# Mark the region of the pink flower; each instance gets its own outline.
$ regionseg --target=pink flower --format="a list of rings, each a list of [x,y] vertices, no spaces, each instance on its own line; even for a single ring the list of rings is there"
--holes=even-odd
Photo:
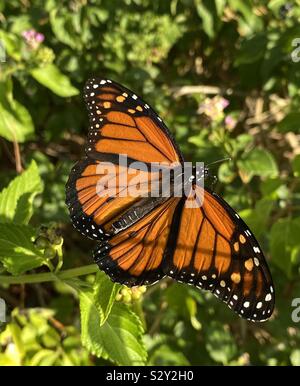
[[[40,43],[41,43],[43,42],[45,38],[43,34],[41,33],[37,33],[35,37],[36,41]]]
[[[31,29],[31,30],[24,31],[23,30],[22,35],[26,41],[28,41],[34,38],[35,32],[35,31]]]
[[[230,103],[229,100],[225,99],[226,98],[221,97],[220,102],[221,105],[223,110],[227,107],[228,107],[229,103]]]
[[[41,42],[42,43],[44,41],[45,37],[43,34],[38,32],[33,29],[31,29],[22,32],[22,36],[29,47],[33,49],[37,49]]]
[[[206,98],[200,105],[198,111],[198,113],[202,113],[206,115],[212,119],[213,120],[218,120],[223,119],[223,110],[229,105],[229,101],[226,99],[218,95],[214,96],[216,97],[210,98]]]
[[[228,129],[233,129],[236,125],[237,122],[232,116],[228,115],[225,118],[225,124]]]

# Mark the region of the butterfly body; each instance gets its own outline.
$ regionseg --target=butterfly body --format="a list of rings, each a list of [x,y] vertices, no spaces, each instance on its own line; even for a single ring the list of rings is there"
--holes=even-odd
[[[235,211],[218,194],[203,186],[209,169],[193,167],[186,172],[183,156],[166,126],[150,106],[134,93],[115,82],[94,78],[87,82],[84,93],[89,112],[90,124],[85,158],[77,163],[71,172],[66,188],[66,200],[73,224],[82,234],[99,242],[94,252],[94,259],[101,269],[109,275],[112,280],[130,286],[152,284],[166,276],[174,279],[212,292],[242,317],[256,321],[268,319],[273,311],[275,298],[272,280],[266,261],[255,237]],[[169,184],[165,185],[164,175],[169,175]],[[138,187],[138,195],[129,189]],[[152,190],[153,180],[156,189]]]

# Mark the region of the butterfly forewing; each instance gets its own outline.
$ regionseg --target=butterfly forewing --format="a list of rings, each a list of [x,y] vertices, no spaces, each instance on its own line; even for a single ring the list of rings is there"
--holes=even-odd
[[[171,164],[182,162],[182,156],[166,126],[150,106],[134,93],[122,86],[109,80],[103,80],[94,78],[87,82],[85,88],[85,98],[89,112],[90,122],[90,126],[86,151],[87,155],[95,159],[110,160],[116,163],[120,154],[126,154],[129,160],[134,161],[140,161],[145,163],[158,162],[163,162]]]
[[[164,163],[166,169],[182,162],[182,156],[166,127],[162,121],[150,106],[126,88],[109,80],[93,78],[86,83],[84,93],[85,100],[88,108],[90,124],[86,149],[87,157],[76,164],[72,170],[66,188],[66,202],[68,206],[73,224],[82,234],[93,239],[100,240],[106,239],[114,235],[115,230],[112,226],[121,215],[125,215],[132,205],[143,205],[142,197],[150,194],[150,187],[149,182],[160,181],[161,175],[156,171],[150,170],[150,164],[153,160]],[[129,190],[136,173],[138,173],[141,183],[139,192],[140,197],[133,196],[124,190]],[[135,166],[129,167],[134,162],[144,162],[148,168],[144,171],[139,170],[135,172]],[[143,206],[150,209],[156,206],[155,202],[150,205]]]

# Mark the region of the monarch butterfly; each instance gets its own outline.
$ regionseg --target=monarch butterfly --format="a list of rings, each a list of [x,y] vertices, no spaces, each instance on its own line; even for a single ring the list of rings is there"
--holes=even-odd
[[[272,280],[266,261],[257,241],[252,233],[236,212],[221,198],[215,192],[192,183],[192,189],[201,193],[203,198],[202,205],[191,208],[186,203],[197,198],[185,194],[180,198],[171,193],[168,197],[122,196],[123,185],[119,182],[124,175],[131,181],[133,169],[120,164],[120,155],[125,154],[131,162],[141,161],[148,165],[153,162],[161,162],[167,165],[183,165],[184,158],[166,126],[153,109],[138,96],[119,84],[110,80],[92,78],[85,84],[84,95],[89,113],[90,124],[84,158],[78,161],[71,171],[66,187],[66,203],[69,209],[71,220],[76,229],[86,236],[99,242],[93,254],[94,259],[100,269],[107,273],[113,281],[121,283],[127,286],[150,285],[166,276],[211,292],[242,317],[254,321],[263,321],[269,318],[273,311],[275,298]],[[150,176],[160,179],[161,175],[157,172],[144,171],[144,190],[148,191],[148,181]],[[115,165],[116,175],[101,171],[99,167],[109,163]],[[103,194],[99,194],[98,181],[105,175],[107,184],[101,185]],[[115,195],[110,194],[109,184],[118,188]]]

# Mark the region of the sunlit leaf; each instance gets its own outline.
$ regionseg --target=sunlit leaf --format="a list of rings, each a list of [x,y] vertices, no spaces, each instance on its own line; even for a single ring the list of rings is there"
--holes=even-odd
[[[215,10],[213,1],[196,1],[196,8],[198,13],[202,20],[202,23],[203,29],[210,38],[212,38],[215,36],[214,15]]]
[[[288,114],[279,122],[279,123],[277,126],[278,130],[282,132],[290,132],[288,131],[299,132],[300,130],[300,113],[298,112],[292,112]]]
[[[275,204],[274,201],[268,198],[264,198],[256,202],[255,209],[246,209],[239,212],[240,215],[247,224],[252,231],[253,231],[257,238],[264,235],[265,230],[270,220],[270,215],[273,208]]]
[[[95,280],[94,289],[94,295],[95,303],[99,312],[100,321],[100,325],[103,325],[107,319],[111,311],[111,309],[115,301],[117,293],[122,285],[115,283],[113,283],[110,279],[105,273],[100,271],[96,276]]]
[[[33,138],[34,130],[34,126],[30,115],[26,108],[13,98],[12,89],[13,86],[10,77],[5,81],[0,81],[0,136],[1,136],[10,141],[23,142]]]
[[[300,249],[299,241],[300,227],[300,218],[290,219],[292,218],[285,218],[279,220],[272,226],[270,234],[270,250],[273,263],[277,265],[289,278],[292,276],[292,268],[294,263],[299,263]]]
[[[208,352],[212,359],[213,359],[217,362],[221,363],[225,365],[229,363],[232,358],[237,354],[237,347],[235,342],[229,330],[223,325],[219,322],[213,322],[206,328],[206,348]]]
[[[34,197],[38,194],[42,192],[43,186],[36,163],[32,161],[28,168],[20,175],[10,182],[7,188],[3,189],[0,194],[0,222],[27,223],[31,217],[33,209],[32,205]]]
[[[53,92],[58,95],[62,97],[68,97],[73,96],[78,94],[79,92],[71,83],[68,77],[61,72],[58,67],[53,64],[48,64],[48,65],[31,70],[31,74],[39,83],[48,88]]]
[[[290,359],[293,366],[300,366],[300,350],[298,349],[294,349],[296,350],[293,350],[290,356]]]
[[[124,305],[120,303],[115,303],[106,321],[102,326],[100,325],[101,319],[92,292],[88,291],[80,291],[80,298],[81,323],[82,335],[82,343],[90,352],[99,357],[106,355],[114,362],[120,365],[141,365],[145,363],[146,359],[146,353],[141,338],[143,330],[141,322],[137,316]]]
[[[275,160],[273,156],[270,152],[265,149],[257,148],[247,153],[237,162],[239,169],[240,175],[243,181],[247,183],[251,180],[253,176],[268,177],[276,177],[278,173],[278,168]]]
[[[5,267],[7,271],[15,275],[17,275],[42,265],[46,262],[42,252],[36,248],[33,242],[36,235],[35,229],[27,225],[20,225],[5,223],[7,224],[0,224],[0,260]]]

